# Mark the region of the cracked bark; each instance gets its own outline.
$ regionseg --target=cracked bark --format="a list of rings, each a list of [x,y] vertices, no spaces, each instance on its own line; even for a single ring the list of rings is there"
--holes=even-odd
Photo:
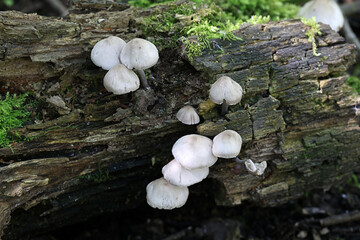
[[[196,132],[211,137],[225,129],[231,129],[240,133],[244,141],[240,157],[250,158],[255,162],[268,161],[268,168],[262,178],[247,174],[244,169],[235,172],[236,161],[220,159],[211,169],[209,179],[202,190],[211,194],[219,205],[235,206],[247,199],[261,205],[275,206],[299,197],[311,189],[326,189],[347,180],[358,164],[360,153],[360,121],[353,108],[359,100],[351,88],[344,84],[348,67],[354,63],[356,51],[353,45],[345,43],[342,37],[325,25],[321,26],[322,35],[318,39],[320,57],[312,56],[311,45],[304,33],[308,27],[296,20],[254,25],[244,25],[235,33],[242,41],[212,40],[224,50],[222,52],[206,50],[189,65],[181,56],[181,47],[160,52],[160,62],[151,70],[156,80],[150,82],[152,91],[139,90],[127,96],[114,96],[104,93],[101,80],[105,73],[92,65],[89,58],[92,46],[99,40],[109,35],[118,35],[127,41],[135,37],[142,37],[141,18],[155,10],[134,10],[122,6],[111,11],[82,12],[79,3],[76,7],[77,12],[63,19],[49,18],[15,12],[0,12],[0,91],[34,91],[41,101],[52,95],[61,95],[72,112],[44,122],[16,129],[16,133],[33,140],[13,145],[13,152],[7,148],[0,149],[0,233],[5,230],[5,239],[15,239],[30,231],[68,224],[108,211],[131,209],[145,202],[145,184],[160,176],[162,166],[172,159],[171,147],[180,136]],[[243,87],[245,92],[241,105],[230,106],[231,113],[222,118],[217,108],[205,107],[210,84],[223,74],[231,77]],[[204,121],[196,127],[183,125],[175,120],[175,113],[186,103],[199,106]],[[28,224],[22,224],[18,216],[26,216]],[[60,90],[48,90],[56,83],[60,84]],[[76,210],[85,213],[80,217],[75,215]]]

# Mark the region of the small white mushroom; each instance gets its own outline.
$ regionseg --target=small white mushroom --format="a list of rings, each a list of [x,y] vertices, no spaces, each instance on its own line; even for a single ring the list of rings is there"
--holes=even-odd
[[[200,135],[194,134],[189,134],[191,135],[186,135],[177,140],[173,146],[172,153],[175,159],[184,167],[188,169],[202,168],[211,166],[217,161],[217,157],[213,155],[212,150],[212,140],[206,137]]]
[[[332,0],[314,0],[307,2],[300,10],[298,14],[300,17],[304,17],[308,19],[313,18],[311,17],[316,17],[316,21],[319,22],[330,25],[330,26],[334,31],[338,31],[343,27],[344,23],[344,18],[340,8],[336,2]]]
[[[140,82],[138,76],[131,70],[127,69],[124,65],[120,64],[118,64],[110,69],[107,73],[104,78],[104,87],[108,90],[106,91],[112,92],[117,95],[119,95],[127,93],[134,91],[138,89],[140,85]]]
[[[223,158],[235,158],[240,152],[242,143],[242,139],[240,135],[236,132],[232,130],[225,130],[214,137],[212,151],[215,156]]]
[[[265,161],[260,162],[262,163],[255,163],[256,169],[257,167],[256,174],[258,175],[262,175],[267,167],[267,162]]]
[[[265,161],[264,161],[260,163],[252,163],[254,162],[250,159],[247,159],[245,162],[245,166],[248,171],[253,174],[259,176],[263,174],[267,166],[267,162]]]
[[[189,191],[187,187],[173,185],[168,182],[163,178],[158,179],[153,181],[148,184],[146,188],[147,196],[146,195],[147,202],[151,207],[161,209],[166,209],[168,210],[181,207],[186,203],[189,193]]]
[[[222,77],[220,77],[214,84],[213,83],[210,89],[209,97],[211,101],[217,104],[222,104],[222,115],[225,115],[228,111],[228,106],[230,105],[234,105],[240,102],[242,97],[243,90],[241,86],[236,82],[229,77],[225,76]]]
[[[247,159],[244,164],[245,164],[246,169],[251,173],[255,173],[256,171],[256,167],[254,163],[253,163],[251,159]]]
[[[194,108],[191,106],[188,105],[183,107],[177,112],[176,116],[179,121],[185,124],[190,125],[198,124],[200,121],[199,115],[196,112],[195,108]]]
[[[119,57],[122,50],[126,44],[126,42],[120,38],[113,36],[108,37],[108,38],[101,40],[95,44],[91,52],[91,59],[94,64],[99,67],[103,68],[104,70],[108,70],[120,63]]]
[[[162,173],[165,179],[170,183],[174,185],[181,186],[189,186],[197,183],[200,182],[207,177],[209,173],[209,167],[193,169],[190,170],[183,167],[182,166],[179,162],[174,159],[167,164],[162,168]]]
[[[125,65],[129,69],[133,69],[133,68],[137,69],[140,75],[141,83],[146,90],[150,88],[148,84],[143,70],[147,69],[155,65],[159,58],[158,50],[154,44],[144,39],[136,38],[128,42],[122,51],[120,55],[120,59],[121,63]]]

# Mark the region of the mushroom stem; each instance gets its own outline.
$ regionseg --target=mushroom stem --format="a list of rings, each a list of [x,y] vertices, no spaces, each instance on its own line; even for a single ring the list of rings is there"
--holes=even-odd
[[[149,90],[152,88],[149,85],[144,72],[143,70],[137,70],[140,76],[141,85],[142,85],[145,90]]]
[[[245,160],[241,160],[240,158],[236,157],[235,160],[236,163],[244,164]]]
[[[229,105],[227,104],[225,100],[224,100],[222,104],[221,116],[222,115],[224,115],[228,113],[228,109]]]

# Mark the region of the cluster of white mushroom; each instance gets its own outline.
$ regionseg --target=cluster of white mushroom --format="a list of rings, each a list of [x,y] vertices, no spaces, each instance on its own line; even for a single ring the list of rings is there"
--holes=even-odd
[[[133,39],[127,43],[119,37],[111,36],[96,43],[91,52],[91,59],[94,64],[108,71],[104,78],[104,87],[110,92],[119,95],[131,92],[137,90],[140,86],[140,81],[145,89],[150,89],[145,76],[144,70],[153,66],[157,63],[159,56],[156,46],[150,42],[146,40],[138,38]],[[133,70],[131,69],[136,69],[140,76],[140,80]]]
[[[193,134],[184,136],[177,140],[173,146],[172,151],[174,159],[167,164],[162,169],[163,177],[153,181],[147,185],[146,189],[147,193],[147,202],[152,207],[162,209],[169,209],[178,208],[184,205],[188,198],[189,192],[188,187],[201,181],[207,177],[209,173],[209,168],[217,161],[218,157],[223,158],[236,158],[240,153],[242,142],[241,136],[236,132],[232,130],[226,130],[216,135],[213,140],[204,136]],[[158,51],[154,44],[143,39],[135,38],[127,43],[119,37],[111,36],[96,43],[91,53],[91,59],[95,65],[101,67],[105,70],[109,70],[104,78],[104,86],[108,91],[118,95],[128,93],[137,90],[140,85],[139,77],[130,69],[137,69],[143,86],[146,90],[150,88],[148,84],[143,70],[151,67],[156,64],[159,58]],[[238,104],[241,100],[243,91],[240,85],[227,76],[222,76],[211,87],[209,96],[211,101],[217,104],[222,104],[222,116],[228,112],[228,106]],[[200,118],[192,106],[185,106],[178,111],[176,116],[182,123],[190,125],[196,124],[200,122]],[[258,175],[262,175],[266,167],[266,162],[259,163],[253,163],[250,159],[244,162],[246,167],[251,173]]]
[[[218,79],[211,87],[209,97],[211,101],[217,104],[221,104],[222,106],[221,114],[224,115],[228,113],[228,109],[229,105],[235,105],[240,102],[242,97],[243,91],[242,87],[236,82],[229,77],[223,76]],[[193,106],[188,105],[183,107],[177,112],[176,116],[179,121],[185,124],[190,125],[199,124],[200,120],[199,116]]]
[[[162,169],[163,177],[149,183],[146,188],[147,194],[147,201],[150,206],[154,208],[165,209],[170,209],[182,207],[186,203],[189,193],[188,187],[201,181],[207,177],[209,173],[209,167],[215,164],[218,158],[227,158],[225,159],[237,158],[241,150],[242,142],[242,138],[236,131],[230,130],[225,130],[214,137],[213,140],[204,136],[193,134],[184,136],[177,140],[173,146],[172,151],[174,159],[167,164]],[[210,99],[217,104],[222,104],[222,114],[228,113],[228,106],[237,104],[241,101],[243,91],[240,85],[227,76],[223,76],[216,81],[211,87],[210,92]],[[176,116],[182,123],[190,125],[199,123],[200,119],[195,109],[191,106],[185,106],[178,111]],[[244,162],[247,170],[251,173],[257,175],[262,175],[266,167],[266,162],[258,163],[254,163],[249,159]]]
[[[241,136],[236,132],[232,130],[226,130],[215,136],[213,141],[206,137],[195,134],[186,135],[177,140],[173,146],[172,151],[174,159],[167,164],[162,169],[163,177],[153,181],[147,185],[146,189],[147,193],[147,201],[150,206],[154,208],[165,209],[169,209],[178,208],[182,206],[186,203],[189,193],[188,187],[201,181],[207,177],[209,173],[209,168],[217,162],[218,157],[225,158],[235,158],[240,152],[242,141]]]
[[[313,18],[311,17],[316,17],[316,21],[319,22],[330,25],[330,26],[333,30],[338,32],[343,26],[344,24],[344,18],[341,10],[339,6],[335,1],[331,0],[313,0],[308,2],[300,9],[300,10],[298,14],[300,17],[304,17],[308,19]]]

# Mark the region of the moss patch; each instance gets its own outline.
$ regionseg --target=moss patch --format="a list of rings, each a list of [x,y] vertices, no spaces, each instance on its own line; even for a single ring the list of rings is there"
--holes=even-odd
[[[31,116],[32,111],[30,110],[37,104],[33,101],[29,101],[29,93],[17,95],[16,94],[10,95],[8,92],[0,102],[0,147],[10,147],[10,143],[18,139],[8,133],[8,130],[22,126],[24,122],[31,121]]]
[[[320,26],[321,25],[316,22],[316,18],[314,17],[307,19],[303,17],[304,18],[301,18],[302,23],[303,23],[311,28],[304,34],[309,37],[308,38],[308,39],[312,44],[313,55],[315,56],[319,56],[322,54],[318,53],[317,52],[317,48],[315,39],[316,35],[321,35]]]
[[[280,1],[229,1],[212,0],[204,1],[199,1],[195,0],[194,3],[189,3],[179,4],[175,2],[167,3],[167,11],[159,11],[147,17],[140,20],[144,30],[144,34],[153,41],[154,44],[163,48],[171,48],[176,46],[180,41],[184,44],[186,53],[190,61],[195,57],[201,55],[202,51],[207,48],[222,51],[216,46],[212,46],[210,39],[237,40],[242,40],[232,32],[238,29],[240,25],[246,22],[253,24],[264,23],[269,21],[270,19],[275,20],[294,18],[299,8],[295,5],[283,3]],[[137,6],[145,7],[154,5],[154,3],[144,4],[144,1],[137,2],[131,2]]]

